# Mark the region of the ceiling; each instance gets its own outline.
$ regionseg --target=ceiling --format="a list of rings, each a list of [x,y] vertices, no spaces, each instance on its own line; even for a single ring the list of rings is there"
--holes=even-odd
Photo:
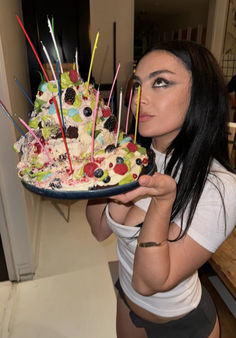
[[[177,14],[181,12],[185,12],[189,11],[194,8],[192,7],[201,6],[205,4],[208,4],[208,0],[134,0],[135,2],[135,11],[138,12],[152,12],[152,14],[171,15]]]

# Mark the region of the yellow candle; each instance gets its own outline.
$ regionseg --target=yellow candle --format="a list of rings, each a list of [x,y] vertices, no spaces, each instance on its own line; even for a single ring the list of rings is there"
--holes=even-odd
[[[135,129],[134,140],[134,144],[136,143],[137,133],[138,121],[139,115],[140,99],[141,90],[141,86],[139,86],[138,89],[138,96],[136,110],[136,116]]]
[[[97,47],[97,43],[99,36],[99,32],[97,32],[97,33],[94,45],[91,59],[89,71],[87,82],[86,93],[86,97],[88,94],[89,83],[90,79],[91,73],[93,62],[95,51]]]

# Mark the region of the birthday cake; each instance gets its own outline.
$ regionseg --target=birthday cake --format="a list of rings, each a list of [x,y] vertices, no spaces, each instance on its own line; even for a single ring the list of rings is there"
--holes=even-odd
[[[147,153],[146,149],[134,142],[133,138],[118,130],[118,124],[115,116],[101,98],[96,102],[97,91],[91,84],[87,87],[75,69],[61,74],[60,93],[58,91],[58,85],[56,81],[41,82],[39,86],[34,104],[34,109],[31,114],[28,125],[32,132],[29,131],[14,144],[14,148],[20,155],[20,160],[17,166],[18,175],[23,182],[41,189],[48,189],[56,191],[79,191],[99,189],[124,185],[138,180],[139,177],[153,160],[152,155]],[[58,112],[60,113],[62,129],[59,124]],[[94,110],[96,110],[96,118],[94,119]]]

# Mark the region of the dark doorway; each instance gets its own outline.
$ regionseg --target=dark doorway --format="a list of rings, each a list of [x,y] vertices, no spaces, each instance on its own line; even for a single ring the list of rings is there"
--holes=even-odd
[[[9,279],[6,263],[3,247],[2,243],[1,234],[0,236],[0,282],[9,280]]]
[[[41,42],[42,41],[46,48],[50,56],[52,62],[55,62],[53,42],[49,31],[47,19],[54,19],[54,32],[62,63],[71,63],[75,62],[75,57],[76,47],[78,50],[78,61],[80,69],[80,73],[83,79],[87,79],[91,56],[91,52],[89,34],[90,12],[89,7],[89,0],[67,0],[64,4],[54,0],[41,0],[40,2],[36,2],[29,0],[22,0],[22,5],[24,25],[29,36],[37,52],[42,63],[48,63],[42,49]],[[27,51],[29,66],[31,90],[32,98],[34,99],[41,79],[40,76],[41,70],[28,42],[27,44]]]

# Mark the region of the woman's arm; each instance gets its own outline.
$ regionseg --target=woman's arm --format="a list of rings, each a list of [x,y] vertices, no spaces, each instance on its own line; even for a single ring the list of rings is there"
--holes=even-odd
[[[190,276],[211,257],[211,252],[205,249],[187,235],[182,239],[175,242],[169,242],[164,240],[170,239],[174,239],[178,236],[180,228],[174,223],[170,224],[170,216],[176,194],[176,185],[174,180],[169,176],[156,173],[152,177],[148,176],[144,176],[140,178],[139,182],[142,187],[134,191],[119,197],[120,201],[126,202],[131,198],[135,198],[135,194],[145,193],[153,197],[146,215],[138,240],[139,244],[136,249],[134,261],[132,284],[135,290],[139,293],[145,296],[149,296],[157,292],[163,292],[171,289]],[[149,242],[163,243],[159,246],[143,247],[142,243],[147,243]]]
[[[112,216],[113,220],[120,224],[124,224],[125,219],[131,205],[129,203],[127,204],[120,203],[119,201],[113,200],[115,201],[104,199],[98,199],[96,200],[89,200],[87,204],[86,213],[87,219],[91,227],[91,230],[93,234],[98,241],[102,241],[109,237],[112,232],[107,223],[105,212],[105,208],[109,202],[109,211]]]
[[[98,199],[96,200],[89,200],[87,204],[86,211],[86,216],[91,228],[91,231],[94,236],[98,241],[102,241],[109,237],[110,236],[112,232],[108,225],[106,221],[105,210],[107,204],[107,200],[105,199]]]

